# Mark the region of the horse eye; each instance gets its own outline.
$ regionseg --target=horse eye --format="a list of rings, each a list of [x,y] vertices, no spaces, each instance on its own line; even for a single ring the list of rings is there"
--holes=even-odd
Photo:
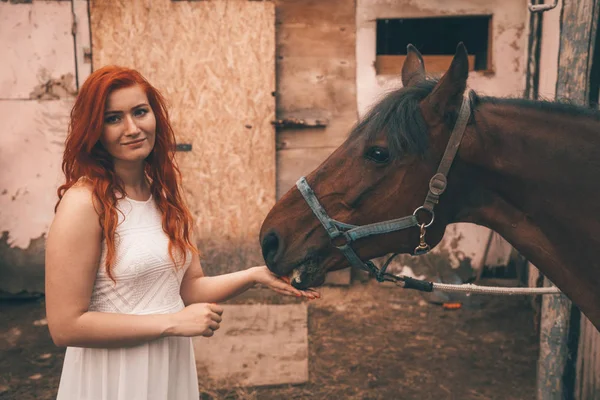
[[[365,156],[368,159],[377,163],[382,164],[386,163],[389,161],[390,155],[389,157],[389,152],[386,148],[378,147],[371,147],[366,151]]]

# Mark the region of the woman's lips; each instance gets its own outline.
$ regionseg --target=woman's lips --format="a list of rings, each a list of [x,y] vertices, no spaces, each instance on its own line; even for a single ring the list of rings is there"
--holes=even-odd
[[[140,139],[128,142],[121,144],[127,146],[134,145],[142,143],[145,139],[146,138],[141,138],[143,139]]]

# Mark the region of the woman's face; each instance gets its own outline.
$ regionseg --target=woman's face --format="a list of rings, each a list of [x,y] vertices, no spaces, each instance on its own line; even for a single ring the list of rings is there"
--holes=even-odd
[[[142,162],[151,152],[155,144],[156,126],[156,119],[145,92],[139,85],[114,90],[108,96],[104,118],[103,130],[100,141],[105,148],[113,157],[115,162],[133,163]]]

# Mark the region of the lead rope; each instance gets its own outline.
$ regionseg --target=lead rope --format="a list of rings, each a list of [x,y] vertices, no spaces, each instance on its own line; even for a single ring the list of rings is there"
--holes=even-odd
[[[365,262],[365,269],[373,274],[378,282],[391,282],[405,289],[413,289],[424,292],[431,292],[435,291],[461,293],[487,294],[498,295],[559,295],[563,293],[556,287],[542,287],[536,288],[526,287],[507,287],[483,286],[472,284],[446,284],[417,279],[402,275],[397,275],[386,272],[387,268],[391,262],[399,253],[393,253],[379,270],[372,261]]]

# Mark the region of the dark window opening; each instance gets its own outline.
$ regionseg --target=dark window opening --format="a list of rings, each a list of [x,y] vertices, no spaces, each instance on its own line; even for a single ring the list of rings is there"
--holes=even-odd
[[[392,72],[386,66],[395,58],[387,56],[405,56],[407,44],[412,44],[421,52],[425,59],[426,71],[431,72],[444,72],[455,53],[457,44],[462,41],[466,45],[469,56],[470,70],[481,71],[491,70],[491,36],[492,16],[477,16],[399,19],[377,19],[377,42],[376,47],[378,59],[378,73]]]

